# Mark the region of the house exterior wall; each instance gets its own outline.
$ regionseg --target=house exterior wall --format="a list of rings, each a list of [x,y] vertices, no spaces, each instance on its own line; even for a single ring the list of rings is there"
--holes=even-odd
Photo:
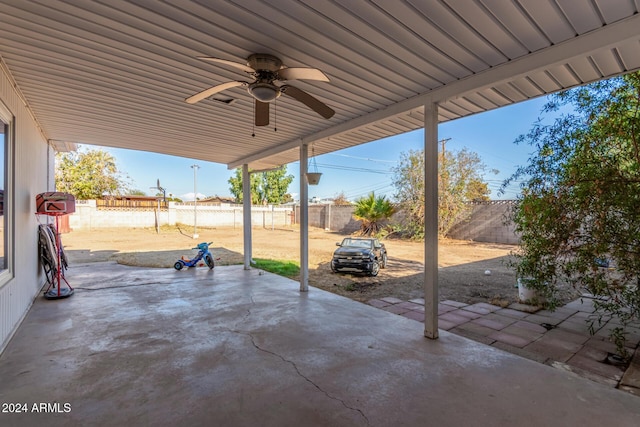
[[[13,117],[14,126],[13,153],[7,160],[10,165],[7,171],[8,178],[6,191],[9,202],[5,208],[12,216],[13,225],[6,231],[10,239],[7,253],[9,268],[0,274],[0,353],[6,345],[30,307],[45,282],[38,259],[37,235],[38,221],[47,222],[49,217],[36,218],[35,196],[39,193],[53,190],[53,152],[4,71],[0,67],[0,101]]]

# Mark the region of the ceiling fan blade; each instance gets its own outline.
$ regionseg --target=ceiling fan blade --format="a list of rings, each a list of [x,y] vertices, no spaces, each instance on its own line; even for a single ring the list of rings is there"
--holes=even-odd
[[[335,113],[335,111],[322,102],[315,98],[309,94],[295,87],[287,85],[280,86],[282,92],[303,103],[326,119],[330,119]]]
[[[234,67],[239,69],[248,73],[254,73],[255,71],[254,69],[245,64],[240,63],[233,61],[212,57],[199,57],[197,58],[203,60],[207,61],[220,63]]]
[[[184,100],[189,104],[193,104],[202,100],[212,95],[230,88],[231,88],[248,84],[246,82],[238,81],[233,81],[225,83],[210,88],[196,94]]]
[[[320,81],[329,82],[329,79],[321,70],[313,68],[285,68],[278,70],[278,74],[281,80],[294,80],[298,79],[315,80]]]
[[[265,126],[269,125],[269,103],[265,103],[257,100],[255,100],[255,126]]]

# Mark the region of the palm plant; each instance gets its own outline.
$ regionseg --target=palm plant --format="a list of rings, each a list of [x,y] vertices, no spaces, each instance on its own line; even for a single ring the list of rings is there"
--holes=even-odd
[[[360,234],[369,236],[377,234],[381,229],[385,221],[391,217],[395,211],[395,208],[391,202],[387,200],[385,196],[376,197],[373,191],[367,196],[363,197],[356,201],[355,208],[353,214],[356,219],[362,221]]]

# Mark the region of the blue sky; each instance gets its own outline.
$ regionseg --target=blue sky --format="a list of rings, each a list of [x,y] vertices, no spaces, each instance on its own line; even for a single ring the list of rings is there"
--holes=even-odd
[[[498,190],[502,181],[510,176],[518,165],[525,165],[532,149],[527,145],[515,145],[514,140],[520,135],[527,132],[539,117],[546,98],[540,98],[442,124],[439,128],[439,139],[449,138],[445,150],[459,150],[465,147],[479,155],[489,171],[495,169],[500,172],[496,175],[489,173],[484,177],[492,191],[490,198],[515,199],[517,188],[499,197]],[[423,130],[388,138],[314,158],[318,171],[323,173],[319,186],[309,186],[309,197],[331,198],[342,192],[352,201],[373,191],[377,194],[385,194],[392,198],[394,191],[390,169],[396,165],[401,153],[421,149],[423,145]],[[197,192],[201,195],[230,196],[228,179],[234,172],[227,169],[225,165],[184,158],[131,150],[103,148],[115,157],[119,169],[130,177],[133,187],[149,194],[156,194],[149,188],[156,185],[157,178],[168,193],[187,200],[193,196],[194,186],[194,175],[192,165],[197,164]],[[296,177],[289,188],[290,194],[299,194],[299,163],[288,164],[288,172]]]

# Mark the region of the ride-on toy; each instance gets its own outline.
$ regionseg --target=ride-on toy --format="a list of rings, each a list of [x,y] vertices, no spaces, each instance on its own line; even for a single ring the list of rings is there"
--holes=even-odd
[[[206,265],[211,269],[215,268],[213,256],[209,250],[209,245],[213,243],[212,241],[208,243],[204,242],[197,245],[198,246],[191,249],[199,249],[197,254],[194,258],[190,259],[183,259],[178,260],[174,265],[175,270],[180,270],[185,267],[189,267],[196,266],[203,258]]]

